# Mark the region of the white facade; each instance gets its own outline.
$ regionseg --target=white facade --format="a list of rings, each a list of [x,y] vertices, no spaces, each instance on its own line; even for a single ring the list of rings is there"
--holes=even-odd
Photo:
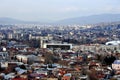
[[[35,61],[36,60],[38,60],[38,57],[34,55],[16,55],[16,58],[20,61],[26,63],[31,63]]]
[[[108,41],[110,42],[106,42],[106,45],[120,45],[120,41]]]
[[[8,62],[0,62],[1,68],[7,68],[8,66]]]
[[[51,46],[52,49],[52,46],[56,46],[61,47],[60,46],[62,47],[67,46],[71,47],[69,48],[72,49],[72,44],[68,44],[64,43],[66,44],[58,43],[44,43],[43,46],[43,48],[48,48],[48,46]],[[57,48],[58,47],[56,47],[56,48]]]

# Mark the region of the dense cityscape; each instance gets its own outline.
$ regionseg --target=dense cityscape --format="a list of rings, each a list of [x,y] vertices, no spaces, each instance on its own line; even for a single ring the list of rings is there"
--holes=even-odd
[[[120,53],[120,23],[118,22],[116,23],[102,23],[98,24],[81,26],[79,25],[49,25],[27,24],[11,24],[13,25],[5,24],[1,24],[0,27],[0,80],[119,80],[120,78]]]
[[[120,80],[120,0],[0,0],[0,80]]]

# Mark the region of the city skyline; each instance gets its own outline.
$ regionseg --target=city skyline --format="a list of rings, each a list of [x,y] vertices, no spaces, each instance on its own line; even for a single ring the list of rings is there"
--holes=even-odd
[[[64,0],[33,0],[35,1],[31,0],[0,0],[0,8],[1,14],[0,12],[0,17],[9,17],[22,20],[29,21],[34,21],[47,22],[51,22],[68,18],[72,18],[77,17],[86,16],[100,14],[104,14],[108,13],[113,14],[118,14],[120,13],[120,9],[119,0],[89,0],[68,0],[64,1]]]

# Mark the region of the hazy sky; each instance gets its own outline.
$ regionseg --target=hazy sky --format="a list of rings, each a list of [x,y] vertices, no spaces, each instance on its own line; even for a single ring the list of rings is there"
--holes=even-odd
[[[49,22],[63,19],[67,18],[78,17],[92,15],[96,14],[111,13],[115,14],[116,13],[120,13],[120,0],[0,0],[0,17],[8,17],[22,20],[31,21],[42,21]]]

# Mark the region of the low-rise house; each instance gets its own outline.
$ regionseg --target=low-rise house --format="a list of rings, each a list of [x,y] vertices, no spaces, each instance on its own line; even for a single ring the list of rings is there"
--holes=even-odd
[[[17,60],[21,62],[28,63],[26,64],[31,64],[35,62],[36,61],[38,61],[39,63],[40,60],[38,56],[32,55],[16,55]]]

